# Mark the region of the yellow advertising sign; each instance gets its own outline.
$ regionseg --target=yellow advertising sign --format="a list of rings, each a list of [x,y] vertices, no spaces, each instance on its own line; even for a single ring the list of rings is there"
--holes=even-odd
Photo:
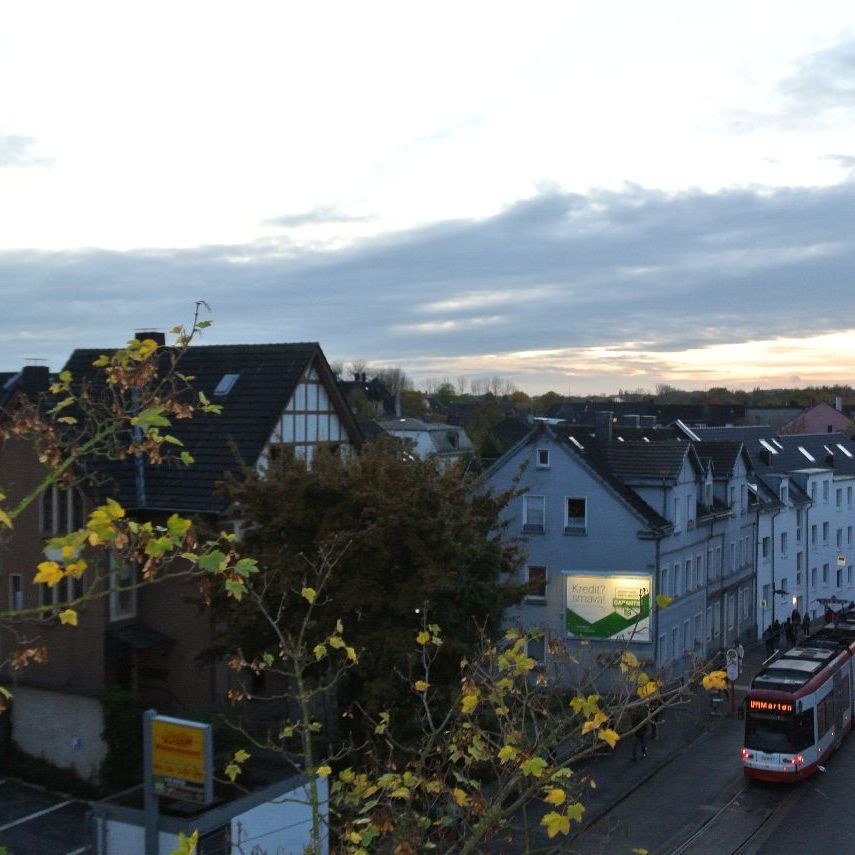
[[[206,781],[206,763],[204,729],[197,725],[155,718],[152,724],[152,771],[155,776],[170,778],[201,784]]]

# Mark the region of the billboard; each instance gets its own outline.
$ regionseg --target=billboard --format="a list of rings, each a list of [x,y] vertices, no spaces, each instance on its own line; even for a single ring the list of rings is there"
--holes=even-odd
[[[604,573],[583,573],[565,572],[566,594],[566,629],[569,636],[590,639],[643,642],[650,642],[650,600],[652,577],[646,574]]]

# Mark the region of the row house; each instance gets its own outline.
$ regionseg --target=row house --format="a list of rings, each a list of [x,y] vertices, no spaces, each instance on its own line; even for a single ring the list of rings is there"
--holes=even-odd
[[[509,612],[509,619],[527,628],[543,627],[548,639],[561,639],[572,647],[589,644],[595,657],[625,643],[641,658],[676,677],[690,668],[694,656],[704,656],[753,632],[754,550],[757,514],[750,493],[750,461],[741,444],[696,443],[672,430],[613,428],[610,414],[601,418],[595,430],[542,423],[494,464],[487,474],[487,485],[499,491],[516,486],[521,493],[509,504],[507,537],[523,536],[526,559],[520,580],[531,588],[524,602]],[[535,641],[533,654],[548,658],[550,645]],[[670,600],[666,608],[658,607],[656,597],[661,594]]]
[[[111,556],[94,558],[85,578],[66,591],[30,582],[48,536],[76,529],[92,506],[110,496],[118,500],[135,519],[161,524],[174,512],[223,529],[232,523],[226,499],[218,493],[218,485],[229,473],[239,476],[246,466],[263,472],[269,459],[284,450],[310,463],[321,446],[346,456],[359,446],[362,437],[318,343],[194,346],[183,355],[179,370],[192,377],[193,387],[222,407],[222,413],[176,421],[171,431],[196,461],[191,467],[154,466],[141,462],[83,461],[77,487],[49,490],[17,522],[0,564],[0,608],[12,611],[57,604],[61,598],[77,596],[94,577],[108,580],[109,592],[80,606],[80,624],[74,628],[61,625],[54,609],[17,625],[17,636],[7,631],[0,640],[7,655],[23,637],[47,646],[49,661],[14,672],[3,666],[0,682],[13,685],[12,736],[21,749],[77,771],[82,778],[95,779],[105,751],[99,693],[110,686],[124,688],[144,704],[169,714],[188,716],[223,702],[228,676],[222,665],[199,657],[217,641],[217,627],[210,611],[199,605],[198,585],[190,576],[138,587],[139,569]],[[19,441],[7,440],[0,447],[0,485],[11,501],[28,493],[45,475],[32,449]],[[77,381],[100,379],[91,363],[108,350],[75,350],[65,367]]]
[[[752,487],[764,512],[759,515],[757,543],[757,579],[756,624],[760,633],[776,620],[784,621],[794,608],[815,618],[824,610],[824,601],[834,597],[847,603],[855,599],[853,528],[855,524],[855,443],[843,433],[785,435],[763,426],[726,428],[695,428],[694,433],[705,440],[743,442],[755,476]]]

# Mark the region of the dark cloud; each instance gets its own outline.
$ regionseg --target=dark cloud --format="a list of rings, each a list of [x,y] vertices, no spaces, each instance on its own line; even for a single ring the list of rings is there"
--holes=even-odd
[[[0,322],[0,368],[13,369],[25,357],[45,357],[58,366],[74,346],[117,345],[138,328],[166,328],[187,319],[197,298],[212,304],[214,324],[208,342],[320,340],[331,357],[361,357],[423,366],[453,357],[594,346],[670,351],[697,346],[788,336],[802,337],[851,327],[855,311],[855,249],[850,228],[855,210],[855,184],[834,187],[761,191],[745,190],[673,195],[636,188],[586,196],[550,192],[516,204],[485,220],[447,222],[369,241],[336,252],[302,251],[273,242],[169,251],[126,252],[0,252],[4,312]]]
[[[370,217],[349,215],[343,213],[332,207],[321,206],[304,212],[291,215],[285,215],[267,220],[264,224],[291,228],[295,228],[310,225],[316,225],[337,224],[351,222],[364,222],[370,220]]]

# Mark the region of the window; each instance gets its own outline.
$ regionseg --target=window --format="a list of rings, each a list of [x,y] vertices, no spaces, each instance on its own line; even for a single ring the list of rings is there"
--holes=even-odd
[[[21,611],[24,607],[24,601],[22,583],[22,578],[21,574],[10,574],[9,579],[9,609],[15,611]]]
[[[728,595],[726,607],[727,609],[727,622],[728,630],[732,630],[735,628],[736,616],[736,595],[732,593]]]
[[[687,524],[691,527],[694,521],[693,516],[692,497],[687,495],[685,498],[685,513]]]
[[[840,527],[836,531],[836,545],[838,548],[842,546],[843,542],[843,531]]]
[[[735,510],[736,494],[736,487],[732,485],[729,489],[729,506]]]
[[[679,654],[679,642],[678,638],[679,632],[679,628],[675,626],[671,631],[671,650],[672,658],[676,658]]]
[[[782,503],[786,504],[788,500],[788,489],[787,484],[782,482],[779,489],[779,498]]]
[[[707,551],[707,562],[706,566],[708,578],[714,578],[713,552],[711,547]]]
[[[542,634],[538,636],[529,638],[527,642],[527,655],[532,659],[541,663],[545,662],[545,657],[546,649],[545,638]],[[228,849],[224,849],[216,851],[228,851]]]
[[[810,486],[810,493],[811,499],[814,504],[816,503],[817,493],[817,485],[814,481]],[[799,449],[803,454],[807,454],[800,446]],[[813,457],[809,459],[814,460]]]
[[[680,513],[680,503],[679,498],[674,497],[673,502],[673,523],[675,528],[679,528],[681,524]]]
[[[700,647],[702,641],[703,633],[702,623],[703,619],[702,613],[699,613],[694,616],[694,629],[693,640],[694,642],[693,647]]]
[[[660,589],[662,594],[666,596],[670,596],[669,581],[668,568],[664,567],[661,571],[661,580]]]
[[[852,544],[852,540],[853,528],[852,526],[848,526],[847,529],[847,544],[850,545]]]
[[[685,560],[684,571],[684,590],[687,594],[692,588],[692,559]]]
[[[750,588],[743,588],[742,593],[744,594],[741,611],[742,617],[744,619],[748,619],[750,614],[751,590]]]
[[[839,589],[842,585],[842,574],[843,572],[841,567],[836,570],[836,587]]]
[[[542,533],[545,529],[545,497],[527,495],[523,497],[523,531],[529,533]]]
[[[811,568],[811,586],[816,589],[817,585],[817,568]]]
[[[706,609],[706,640],[709,641],[712,636],[712,607],[708,606]]]
[[[787,552],[787,532],[782,532],[780,536],[781,553],[784,557]]]
[[[822,484],[822,495],[823,503],[827,505],[829,498],[829,482],[825,479]]]
[[[852,565],[847,565],[847,585],[851,586],[853,581],[853,569]]]
[[[715,571],[717,576],[721,576],[722,568],[722,549],[719,545],[715,549]]]
[[[742,483],[740,493],[740,512],[745,515],[747,508],[747,485]]]
[[[817,534],[817,524],[813,524],[811,527],[811,543],[815,545],[818,541]]]
[[[660,664],[664,663],[667,659],[666,642],[666,634],[661,634],[658,639],[658,659]]]
[[[822,539],[823,543],[828,543],[829,535],[829,523],[825,521],[822,525]]]
[[[543,602],[546,598],[546,591],[548,580],[546,567],[542,566],[528,566],[526,569],[526,582],[530,585],[529,592],[526,597],[526,601],[532,601]]]
[[[110,566],[110,595],[109,600],[110,620],[116,621],[135,617],[137,612],[137,591],[135,586],[137,582],[137,567],[126,561],[111,551],[109,560]]]
[[[549,468],[550,464],[550,450],[541,448],[542,449],[537,449],[537,468]]]
[[[704,585],[703,572],[703,555],[700,553],[695,556],[695,586],[699,588]]]
[[[65,534],[78,528],[82,520],[82,502],[79,492],[75,489],[65,489],[54,486],[42,493],[40,503],[41,531],[47,534]]]
[[[803,553],[800,551],[796,553],[796,569],[800,572],[803,568]]]
[[[853,492],[853,488],[850,486],[848,486],[846,496],[847,494],[847,506],[851,508],[852,506]]]
[[[735,571],[736,567],[736,546],[735,542],[730,542],[730,562],[731,572]]]
[[[689,619],[685,619],[683,625],[683,649],[686,653],[692,649],[691,627]]]
[[[825,563],[822,567],[822,581],[823,585],[827,585],[829,581],[829,564]]]
[[[780,590],[784,592],[787,592],[788,588],[788,578],[785,577],[781,579],[780,584]]]
[[[586,498],[582,497],[567,497],[565,503],[565,532],[575,534],[586,534]]]
[[[801,586],[802,582],[802,574],[799,570],[796,574],[796,587],[798,588]]]
[[[770,543],[771,541],[770,536],[764,536],[762,539],[762,557],[765,559],[769,557],[770,551]]]
[[[764,584],[762,590],[762,599],[764,604],[764,608],[768,608],[771,595],[771,584]]]
[[[57,612],[55,607],[59,604],[59,598],[60,586],[58,585],[51,587],[45,583],[39,583],[40,596],[39,601],[41,606],[46,607],[53,607],[48,610],[45,610],[40,613],[40,617],[44,618],[48,618]]]
[[[213,392],[213,396],[223,397],[227,396],[241,375],[237,373],[227,373],[222,376]]]
[[[673,596],[676,597],[680,596],[681,592],[680,587],[680,563],[675,561],[673,568],[673,588],[674,586]]]
[[[836,509],[841,511],[842,505],[842,488],[837,488],[835,493],[836,501]]]

